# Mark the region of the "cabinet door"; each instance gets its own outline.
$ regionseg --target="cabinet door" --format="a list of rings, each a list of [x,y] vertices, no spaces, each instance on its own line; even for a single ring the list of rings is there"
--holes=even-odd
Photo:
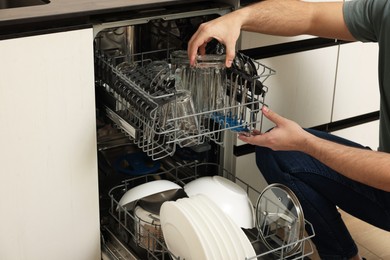
[[[271,109],[285,117],[295,121],[304,127],[310,127],[330,122],[331,116],[337,58],[338,46],[330,47],[274,57],[261,60],[260,62],[276,70],[276,74],[265,81],[265,85],[269,87],[266,97],[266,102]],[[274,124],[266,121],[264,123],[264,129],[267,129]]]
[[[290,42],[308,39],[316,37],[310,35],[290,36],[292,37],[279,36],[275,36],[256,33],[243,31],[241,35],[240,45],[240,49],[247,49],[266,46],[270,46],[272,45]]]
[[[97,172],[95,106],[93,62],[93,35],[92,28],[72,31],[20,38],[0,41],[0,118],[2,122],[0,140],[1,171],[0,176],[0,210],[1,214],[0,229],[0,259],[24,259],[28,260],[55,259],[73,260],[100,259],[99,210]]]
[[[332,132],[332,134],[342,137],[361,144],[361,145],[370,147],[373,150],[377,150],[379,145],[379,120],[378,120],[371,122],[340,130]]]
[[[344,44],[340,46],[339,62],[338,66],[336,84],[333,117],[333,121],[335,121],[379,110],[379,99],[378,76],[378,47],[376,43],[365,43],[357,42],[355,43]]]

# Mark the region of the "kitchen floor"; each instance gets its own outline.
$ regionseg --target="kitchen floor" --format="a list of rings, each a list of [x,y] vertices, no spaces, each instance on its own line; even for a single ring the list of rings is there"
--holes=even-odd
[[[342,216],[345,222],[357,244],[359,249],[360,255],[368,260],[390,260],[390,232],[385,231],[377,228],[350,215],[342,211],[341,212]],[[310,260],[320,260],[320,258],[316,252],[310,256]]]

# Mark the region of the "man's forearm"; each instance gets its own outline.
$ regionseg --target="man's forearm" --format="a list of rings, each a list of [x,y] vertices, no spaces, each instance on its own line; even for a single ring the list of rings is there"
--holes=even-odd
[[[301,147],[302,151],[312,156],[336,171],[351,179],[383,190],[390,191],[390,154],[352,147],[342,145],[319,138],[311,135]]]
[[[349,32],[344,22],[342,10],[343,2],[327,2],[323,3],[311,2],[306,2],[294,0],[267,0],[243,8],[237,11],[237,15],[239,15],[242,22],[242,30],[274,35],[287,36],[291,36],[305,34],[309,34],[322,37],[343,39],[346,40],[353,40],[352,36]]]

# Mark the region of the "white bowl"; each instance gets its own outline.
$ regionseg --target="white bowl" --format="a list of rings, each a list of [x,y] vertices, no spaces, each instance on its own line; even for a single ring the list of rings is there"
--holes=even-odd
[[[120,206],[125,207],[129,204],[147,196],[149,196],[157,193],[175,189],[181,189],[181,186],[171,181],[165,180],[154,180],[156,181],[151,181],[134,187],[130,189],[123,195],[118,204],[117,210],[119,210]]]
[[[254,209],[253,205],[249,199],[247,194],[244,189],[237,184],[225,178],[218,176],[214,176],[212,177],[202,177],[188,183],[184,186],[184,190],[189,197],[194,196],[198,194],[202,194],[206,196],[210,199],[241,228],[254,228]]]

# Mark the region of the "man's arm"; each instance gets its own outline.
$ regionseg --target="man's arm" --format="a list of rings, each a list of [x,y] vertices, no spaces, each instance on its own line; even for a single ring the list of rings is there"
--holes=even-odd
[[[390,192],[390,154],[363,149],[356,148],[342,145],[319,138],[315,136],[311,135],[302,147],[302,151],[312,156],[331,168],[349,178],[365,184],[371,186]]]
[[[294,122],[283,117],[264,107],[262,113],[276,125],[272,130],[263,134],[258,133],[249,137],[240,134],[239,139],[245,142],[256,145],[267,147],[276,150],[292,150],[304,152],[310,155],[341,174],[351,179],[382,190],[390,191],[390,154],[347,146],[319,138],[307,132]]]
[[[294,0],[267,0],[241,9],[236,11],[238,16],[242,17],[241,26],[242,30],[282,36],[292,36],[306,34],[329,38],[334,38],[346,40],[354,40],[345,24],[343,16],[343,2],[306,2]]]
[[[355,40],[347,28],[344,21],[343,14],[343,2],[306,2],[294,0],[266,0],[245,7],[206,23],[202,24],[189,42],[188,51],[191,63],[194,64],[195,58],[198,50],[203,54],[206,44],[213,38],[226,45],[226,64],[229,68],[233,59],[234,59],[236,42],[242,30],[266,34],[284,36],[290,36],[306,34],[329,38],[334,38],[346,40]]]

